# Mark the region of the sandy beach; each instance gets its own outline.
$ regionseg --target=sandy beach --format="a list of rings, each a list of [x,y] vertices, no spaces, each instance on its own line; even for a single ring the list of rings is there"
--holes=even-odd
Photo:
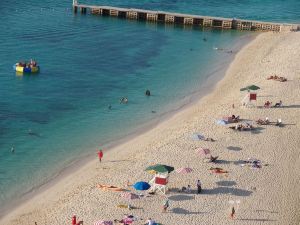
[[[300,166],[299,150],[300,144],[300,32],[278,33],[261,33],[238,53],[228,69],[224,78],[216,86],[213,92],[202,98],[193,105],[162,122],[149,131],[104,153],[103,162],[99,163],[95,151],[95,159],[46,190],[27,201],[1,219],[0,225],[31,225],[36,223],[40,225],[54,225],[71,224],[71,217],[75,215],[86,224],[92,225],[95,221],[121,219],[126,212],[140,218],[133,224],[145,224],[149,217],[164,225],[187,224],[185,225],[212,224],[300,224],[300,190],[299,186],[300,178],[299,170]],[[187,167],[193,168],[193,172],[188,174],[179,174],[174,171],[170,174],[168,186],[170,190],[167,195],[170,200],[170,207],[166,213],[162,213],[163,196],[158,194],[131,201],[135,209],[118,208],[117,205],[129,203],[116,192],[99,190],[97,184],[110,184],[132,191],[132,187],[126,187],[127,180],[131,183],[151,180],[153,176],[145,171],[146,167],[157,163],[166,164],[176,168]],[[217,125],[216,120],[233,114],[239,115],[242,120],[252,121],[255,129],[251,131],[234,131],[227,126]],[[240,88],[254,84],[262,88],[257,91],[257,107],[248,108],[243,106],[241,101],[247,92],[240,92]],[[219,155],[219,160],[215,163],[206,163],[194,150],[200,147],[209,148],[213,155]],[[255,168],[240,165],[249,158],[255,158],[262,161],[262,168]],[[273,122],[282,119],[282,126],[268,125],[257,125],[254,120],[267,118]],[[199,133],[217,140],[213,142],[192,139],[193,133]],[[272,108],[263,108],[264,103],[269,100],[273,104],[282,100],[284,107]],[[174,190],[188,184],[192,185],[192,193],[179,193]],[[287,77],[286,83],[265,79],[271,75]],[[225,174],[215,174],[210,171],[210,167],[219,167],[229,172]],[[201,194],[196,194],[196,180],[201,179],[203,190]],[[229,218],[230,209],[233,204],[237,210],[235,220]]]

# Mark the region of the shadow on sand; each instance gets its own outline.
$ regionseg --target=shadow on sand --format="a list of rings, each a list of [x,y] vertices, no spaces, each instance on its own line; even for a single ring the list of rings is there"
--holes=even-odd
[[[215,183],[219,186],[227,186],[227,187],[236,185],[238,184],[234,181],[219,181]]]
[[[193,214],[204,214],[207,212],[192,212],[188,210],[181,208],[173,208],[172,211],[173,213],[178,214],[190,215]]]
[[[169,197],[170,200],[175,201],[184,201],[194,199],[194,196],[188,195],[180,194],[178,195],[174,195]]]
[[[229,150],[236,151],[240,151],[243,149],[241,147],[233,146],[228,146],[227,149]]]
[[[247,218],[245,219],[237,219],[235,220],[244,221],[249,221],[264,222],[273,222],[278,220],[266,219],[258,219],[260,218],[254,219]]]
[[[218,188],[208,189],[204,189],[202,193],[203,194],[213,195],[220,194],[230,194],[236,196],[249,196],[254,192],[246,190],[237,188],[225,187],[216,187]]]

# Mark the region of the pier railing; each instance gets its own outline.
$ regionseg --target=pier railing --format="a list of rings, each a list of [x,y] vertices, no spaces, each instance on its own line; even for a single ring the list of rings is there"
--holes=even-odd
[[[79,4],[77,0],[73,0],[73,9],[74,13],[81,12],[79,13],[86,14],[87,10],[92,14],[96,14],[104,16],[111,16],[125,19],[129,19],[155,22],[162,23],[187,25],[201,27],[207,27],[223,29],[248,30],[246,31],[272,31],[277,32],[294,30],[298,30],[300,27],[295,24],[277,23],[265,22],[250,20],[244,20],[232,18],[211,17],[207,16],[194,15],[175,13],[160,11],[142,10],[144,9],[123,8],[107,6],[102,6]]]

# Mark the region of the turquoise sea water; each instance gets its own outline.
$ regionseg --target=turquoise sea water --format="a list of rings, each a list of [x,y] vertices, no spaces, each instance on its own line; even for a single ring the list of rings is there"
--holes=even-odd
[[[86,15],[73,15],[71,8],[71,1],[51,0],[40,1],[36,0],[21,1],[13,0],[5,0],[1,2],[0,12],[2,17],[0,24],[0,207],[4,207],[41,184],[46,182],[75,160],[95,153],[95,148],[112,143],[135,131],[150,121],[159,118],[170,111],[178,109],[188,101],[188,97],[198,91],[206,78],[220,68],[229,56],[225,53],[212,50],[215,46],[229,49],[246,34],[234,31],[203,31],[171,26],[167,26]],[[165,10],[200,14],[232,17],[231,12],[238,18],[262,19],[287,22],[299,20],[300,15],[296,14],[296,8],[300,5],[298,1],[288,3],[281,1],[256,1],[246,1],[244,6],[238,1],[230,1],[225,4],[221,1],[171,1],[88,1],[97,4]],[[12,69],[12,65],[19,60],[27,60],[34,57],[41,65],[41,73],[37,75],[28,75],[18,76]],[[129,101],[127,105],[119,105],[119,99],[124,96],[128,97]],[[154,96],[145,97],[144,93],[149,88]],[[267,14],[263,13],[263,6],[271,6]],[[281,5],[284,9],[281,14],[276,11]],[[243,8],[243,13],[237,14],[239,6]],[[10,153],[13,146],[16,153]],[[253,4],[253,9],[248,8]],[[203,41],[204,36],[208,41]],[[107,109],[110,104],[112,109]]]

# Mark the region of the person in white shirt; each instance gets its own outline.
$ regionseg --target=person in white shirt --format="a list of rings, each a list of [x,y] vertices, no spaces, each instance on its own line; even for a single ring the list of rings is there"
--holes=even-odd
[[[155,221],[150,218],[147,220],[147,225],[155,225],[156,224]]]

